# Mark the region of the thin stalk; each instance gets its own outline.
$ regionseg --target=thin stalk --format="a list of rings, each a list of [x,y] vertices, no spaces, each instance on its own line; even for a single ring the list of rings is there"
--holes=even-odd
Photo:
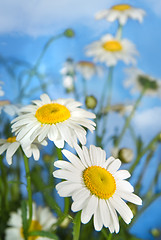
[[[56,147],[58,159],[61,160],[63,160],[63,158],[62,154],[61,149]]]
[[[82,76],[83,89],[84,98],[86,98],[87,94],[87,89],[86,82],[87,82],[85,78],[83,77]]]
[[[116,140],[115,147],[118,147],[126,131],[129,126],[132,119],[134,115],[136,110],[140,103],[144,95],[145,91],[145,88],[141,93],[139,97],[135,103],[135,104],[130,114],[127,118],[124,125],[120,135],[118,139]]]
[[[156,142],[156,140],[157,142],[160,134],[157,134],[150,142],[138,155],[135,161],[131,167],[130,166],[129,172],[131,172],[132,173],[135,168],[138,164],[140,160],[148,150],[150,150]]]
[[[0,162],[1,174],[2,184],[3,182],[2,187],[2,193],[3,191],[2,197],[3,199],[2,204],[4,204],[6,211],[8,208],[8,198],[7,200],[8,192],[8,186],[7,179],[6,168],[4,167],[3,160],[2,156],[0,156]],[[3,207],[2,208],[3,210]]]
[[[123,25],[122,25],[119,23],[118,29],[116,35],[116,37],[119,41],[122,37]]]
[[[112,97],[112,85],[113,71],[114,67],[110,67],[109,71],[108,80],[107,78],[108,88],[108,94],[106,106],[107,112],[103,119],[103,127],[102,136],[104,136],[106,128],[107,122],[108,114],[110,110]]]
[[[24,153],[24,162],[26,174],[27,185],[28,197],[29,214],[28,225],[28,229],[29,229],[32,219],[32,196],[31,185],[31,181],[30,172],[28,159]]]

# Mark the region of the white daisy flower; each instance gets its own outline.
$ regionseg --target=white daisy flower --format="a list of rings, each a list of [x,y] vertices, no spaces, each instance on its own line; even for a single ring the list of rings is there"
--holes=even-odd
[[[124,221],[128,224],[130,223],[133,216],[132,212],[128,206],[123,200],[123,199],[138,205],[142,205],[142,200],[136,195],[132,193],[134,190],[132,186],[126,179],[131,176],[127,170],[118,170],[121,165],[121,160],[111,157],[106,160],[106,155],[105,151],[98,147],[91,145],[89,151],[84,145],[81,149],[78,145],[75,146],[79,159],[77,156],[66,150],[62,151],[64,155],[70,162],[59,160],[54,163],[55,167],[61,168],[53,172],[54,177],[67,180],[55,185],[59,195],[63,197],[72,197],[73,201],[71,208],[73,212],[76,212],[82,210],[81,215],[81,222],[85,224],[90,221],[93,214],[94,218],[94,226],[97,231],[101,230],[103,226],[108,227],[111,233],[115,232],[119,233],[119,223],[116,211],[120,214]]]
[[[141,23],[143,20],[144,15],[145,17],[145,11],[139,8],[136,8],[128,4],[118,4],[113,6],[109,9],[103,10],[97,13],[95,17],[97,20],[105,18],[106,20],[110,22],[115,22],[113,21],[118,20],[121,25],[127,24],[126,23],[129,17],[130,18],[134,20],[138,20]]]
[[[47,94],[43,94],[40,96],[41,100],[37,100],[33,101],[34,105],[29,105],[21,109],[23,114],[13,120],[12,130],[17,136],[17,140],[23,142],[26,146],[31,143],[37,138],[39,142],[43,141],[47,137],[52,141],[53,141],[58,148],[64,148],[64,140],[72,147],[75,142],[77,142],[77,137],[82,145],[86,144],[86,131],[83,127],[88,128],[92,133],[95,128],[94,126],[97,125],[92,121],[87,118],[95,118],[95,114],[79,108],[82,104],[71,99],[63,99],[51,100]]]
[[[2,86],[0,86],[0,97],[4,96],[4,92],[2,88]],[[1,82],[0,80],[0,84],[3,84],[2,80]]]
[[[13,116],[19,114],[20,105],[11,104],[8,100],[2,100],[4,101],[0,101],[0,112],[1,114],[2,110],[8,114],[8,115]]]
[[[109,34],[104,35],[99,41],[95,41],[95,42],[87,46],[87,48],[86,55],[90,57],[94,57],[94,61],[102,62],[106,64],[108,66],[115,66],[119,60],[121,60],[125,62],[127,64],[131,64],[129,63],[135,64],[136,62],[135,58],[133,57],[136,55],[138,55],[138,53],[135,48],[135,45],[128,40],[126,39],[119,40],[111,35]]]
[[[130,69],[126,69],[125,71],[127,75],[127,77],[124,82],[124,86],[129,88],[130,86],[131,88],[131,92],[134,93],[138,92],[138,91],[142,92],[145,88],[145,94],[152,96],[157,96],[157,95],[161,97],[161,80],[156,79],[146,74],[142,71],[138,69],[134,68],[128,68]]]
[[[101,76],[103,72],[103,69],[99,66],[98,66],[91,62],[87,61],[79,61],[76,65],[76,69],[84,78],[84,79],[88,80],[92,78],[93,76],[97,74],[99,76]]]
[[[33,203],[33,213],[31,225],[30,224],[29,232],[34,231],[48,231],[57,220],[50,211],[48,207],[36,207],[35,203]],[[21,209],[17,209],[19,210],[16,212],[11,213],[10,220],[9,218],[8,225],[9,227],[7,228],[5,233],[6,237],[5,240],[24,240],[23,228],[22,221],[22,216]],[[28,236],[28,240],[49,240],[49,238],[45,237],[34,236],[30,236],[29,238]]]
[[[64,64],[63,68],[60,70],[60,73],[63,75],[75,75],[75,64],[73,60],[74,59],[68,58]]]
[[[12,163],[12,158],[13,156],[20,146],[21,146],[26,156],[29,158],[33,155],[33,157],[36,161],[37,160],[40,158],[40,152],[38,146],[39,148],[40,144],[46,147],[47,143],[45,140],[38,144],[36,141],[30,145],[26,146],[25,146],[18,141],[17,141],[15,136],[4,139],[0,139],[0,155],[4,152],[6,151],[6,159],[9,165],[13,164]]]
[[[72,76],[67,76],[69,75],[63,77],[63,85],[65,89],[69,92],[73,91],[74,89],[74,80]]]

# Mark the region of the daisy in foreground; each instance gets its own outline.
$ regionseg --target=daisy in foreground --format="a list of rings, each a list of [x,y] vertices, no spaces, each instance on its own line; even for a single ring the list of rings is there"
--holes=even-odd
[[[136,55],[138,55],[138,53],[133,43],[126,39],[119,40],[111,35],[110,34],[106,34],[98,41],[96,41],[86,47],[86,55],[90,57],[94,57],[94,61],[102,62],[106,64],[108,66],[115,66],[119,60],[121,60],[125,62],[127,64],[131,64],[129,63],[135,64],[136,62],[135,58],[133,57]]]
[[[75,148],[79,157],[66,150],[61,151],[70,162],[59,160],[53,164],[60,169],[53,172],[53,176],[62,179],[67,180],[55,185],[59,195],[63,197],[67,197],[71,196],[73,200],[71,208],[74,212],[82,210],[81,215],[81,222],[85,224],[90,221],[93,214],[94,216],[94,224],[95,230],[100,231],[103,226],[108,227],[111,233],[115,232],[119,233],[119,223],[116,211],[120,214],[124,221],[128,224],[130,223],[133,217],[133,213],[123,199],[138,205],[142,205],[142,200],[136,195],[132,193],[134,190],[131,184],[124,179],[130,178],[130,173],[126,170],[118,170],[121,165],[121,160],[111,157],[106,160],[106,155],[105,151],[98,147],[91,145],[89,151],[84,145],[81,149],[77,144]]]
[[[47,137],[52,141],[53,141],[58,148],[64,148],[64,140],[72,147],[75,142],[77,142],[77,138],[83,145],[86,144],[86,131],[83,127],[87,128],[92,132],[95,128],[95,123],[87,118],[95,118],[95,114],[79,108],[82,104],[71,99],[63,99],[51,100],[47,94],[43,94],[40,96],[41,100],[37,100],[33,101],[34,104],[26,106],[21,111],[23,114],[13,120],[12,130],[17,136],[17,140],[22,142],[26,146],[31,143],[37,138],[39,142],[43,141]]]
[[[103,10],[97,13],[95,17],[97,20],[105,18],[106,20],[110,22],[115,22],[113,21],[118,20],[121,25],[127,24],[126,23],[129,17],[130,18],[136,20],[137,20],[141,23],[143,20],[144,14],[145,16],[145,11],[139,8],[136,8],[128,4],[118,4],[113,6],[109,9]]]
[[[17,141],[15,136],[4,139],[0,139],[0,155],[4,152],[6,151],[6,159],[9,165],[13,164],[12,163],[12,157],[21,145],[22,149],[27,157],[30,158],[33,154],[33,158],[36,160],[38,160],[40,156],[40,152],[38,147],[41,145],[46,146],[47,144],[48,143],[44,140],[40,143],[36,142],[36,141],[34,142],[30,145],[24,147],[19,141]]]
[[[57,220],[50,211],[48,207],[43,207],[45,208],[40,207],[36,207],[35,203],[33,203],[33,215],[31,224],[29,230],[29,232],[34,231],[48,231]],[[23,228],[22,221],[22,216],[21,209],[20,209],[16,212],[11,213],[10,220],[9,218],[8,225],[9,227],[7,228],[5,234],[7,235],[6,236],[5,240],[24,240]],[[49,238],[36,236],[32,236],[28,237],[28,240],[49,240]]]

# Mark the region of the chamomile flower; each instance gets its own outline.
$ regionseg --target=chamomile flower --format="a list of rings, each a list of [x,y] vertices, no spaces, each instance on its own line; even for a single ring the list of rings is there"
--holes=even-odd
[[[88,80],[92,78],[93,76],[97,74],[99,76],[101,76],[103,72],[101,67],[96,65],[96,64],[93,63],[88,61],[79,61],[76,65],[76,69],[84,78],[84,79]]]
[[[104,35],[99,41],[96,41],[91,44],[87,46],[86,55],[90,57],[94,57],[94,61],[102,62],[104,63],[108,66],[115,66],[119,60],[121,60],[125,62],[127,64],[131,64],[129,63],[135,64],[136,62],[134,56],[138,55],[138,53],[135,48],[134,44],[129,41],[130,40],[125,39],[119,40],[111,35],[109,34]]]
[[[84,145],[81,149],[78,145],[74,145],[79,157],[66,150],[62,151],[64,155],[70,162],[59,160],[54,163],[55,167],[61,168],[53,172],[54,177],[67,180],[55,185],[59,195],[63,197],[67,197],[71,196],[73,200],[71,208],[74,212],[82,210],[81,215],[81,222],[85,224],[90,221],[91,217],[94,216],[94,226],[97,231],[101,230],[103,226],[108,227],[111,233],[115,232],[118,233],[119,229],[119,223],[116,211],[120,214],[124,221],[129,224],[133,216],[132,212],[128,206],[123,200],[123,199],[138,205],[142,205],[142,200],[137,195],[133,194],[134,189],[130,183],[124,179],[130,178],[130,173],[126,170],[118,170],[121,165],[121,160],[111,157],[106,160],[106,155],[105,151],[98,147],[91,145],[89,151]]]
[[[9,115],[12,116],[17,115],[19,112],[20,105],[11,104],[8,100],[2,100],[4,101],[0,101],[0,115],[2,111],[3,111]]]
[[[12,158],[13,156],[20,146],[21,146],[25,154],[28,158],[32,156],[33,154],[33,158],[36,160],[38,160],[40,156],[40,152],[38,147],[40,146],[40,142],[39,145],[36,141],[30,145],[26,146],[25,146],[18,141],[17,141],[15,136],[4,139],[0,139],[0,155],[4,152],[6,151],[6,159],[9,165],[13,164],[12,163]],[[47,142],[45,140],[41,142],[41,145],[47,146]]]
[[[36,207],[35,203],[33,203],[33,212],[32,221],[29,230],[29,232],[34,231],[48,231],[57,220],[50,211],[48,207]],[[23,227],[22,220],[22,216],[21,209],[17,209],[19,210],[16,212],[11,213],[11,215],[8,222],[8,227],[5,232],[6,237],[5,240],[24,240]],[[48,240],[50,239],[46,237],[34,236],[30,236],[29,235],[28,240]]]
[[[34,104],[26,106],[22,110],[22,115],[21,115],[13,120],[12,130],[17,136],[17,140],[23,142],[25,146],[32,143],[37,137],[39,142],[43,141],[47,137],[52,141],[53,141],[58,148],[64,148],[64,140],[72,147],[75,142],[77,142],[77,137],[83,146],[86,142],[86,131],[83,127],[87,128],[92,132],[95,128],[95,123],[87,118],[95,118],[95,114],[94,114],[78,107],[82,105],[82,104],[71,99],[59,99],[51,101],[51,100],[47,94],[43,94],[40,96],[41,100],[37,100],[33,101]]]
[[[115,22],[113,21],[118,20],[121,25],[127,24],[126,23],[129,17],[130,18],[134,20],[138,20],[141,23],[143,20],[144,14],[145,16],[145,11],[139,8],[136,8],[128,4],[118,4],[113,6],[109,9],[103,10],[97,13],[95,17],[98,20],[103,18],[110,22]]]
[[[124,82],[124,86],[129,88],[130,87],[132,93],[145,91],[145,94],[148,95],[153,96],[157,96],[161,97],[161,80],[159,80],[150,76],[146,74],[142,71],[138,69],[134,68],[125,69],[127,70],[126,71],[127,77]]]

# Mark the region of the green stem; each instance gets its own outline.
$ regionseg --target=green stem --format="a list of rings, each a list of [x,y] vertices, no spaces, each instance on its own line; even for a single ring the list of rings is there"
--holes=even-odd
[[[27,184],[28,198],[29,214],[28,225],[28,229],[29,229],[32,219],[32,196],[31,185],[31,181],[30,172],[28,159],[24,153],[24,162],[26,174]]]
[[[118,147],[125,133],[127,128],[128,128],[133,117],[137,108],[139,105],[141,101],[143,96],[144,96],[145,88],[141,93],[139,97],[135,103],[135,104],[130,114],[127,118],[124,125],[120,135],[116,141],[115,146],[116,147]]]
[[[81,211],[79,211],[76,215],[74,219],[73,228],[73,240],[79,240],[80,233],[81,219]]]
[[[138,164],[140,160],[144,155],[146,152],[152,148],[156,141],[158,141],[158,140],[160,133],[156,135],[150,142],[138,155],[135,161],[131,167],[130,166],[129,172],[131,172],[132,173],[135,168]]]
[[[108,114],[110,110],[112,97],[112,83],[113,73],[114,67],[110,67],[107,81],[108,86],[107,90],[108,88],[108,95],[107,99],[106,108],[107,111],[103,119],[103,124],[102,139],[105,133],[107,122]]]
[[[116,37],[119,41],[122,37],[123,25],[122,25],[119,23],[118,29],[116,35]]]
[[[8,184],[7,179],[6,168],[4,167],[3,160],[2,156],[0,156],[0,167],[1,171],[2,187],[2,200],[3,198],[2,203],[3,206],[2,209],[4,209],[4,206],[6,211],[8,208],[8,198],[7,200],[8,192]]]
[[[63,158],[62,154],[61,149],[56,147],[57,151],[58,160],[63,160]]]
[[[42,59],[44,56],[46,52],[49,47],[53,42],[54,41],[58,39],[63,36],[65,35],[63,34],[59,34],[59,35],[51,37],[44,46],[42,51],[35,64],[31,70],[30,70],[26,83],[23,87],[20,92],[20,94],[19,98],[21,98],[22,95],[23,97],[24,91],[24,89],[25,91],[28,86],[29,86],[33,76],[35,75],[42,60]],[[42,85],[41,79],[39,77],[40,83]],[[46,87],[41,87],[44,89],[42,89],[44,92],[45,88]]]
[[[87,89],[86,82],[87,80],[83,77],[82,76],[83,88],[84,98],[86,98],[87,94]]]

